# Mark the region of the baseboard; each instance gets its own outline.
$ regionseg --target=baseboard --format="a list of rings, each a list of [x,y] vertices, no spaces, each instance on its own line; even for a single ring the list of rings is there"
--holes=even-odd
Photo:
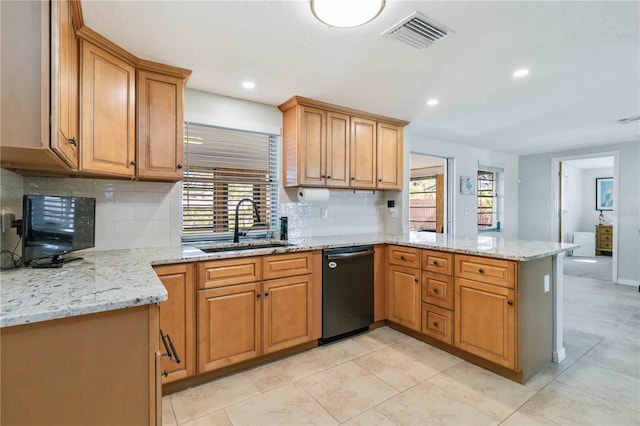
[[[640,281],[637,280],[625,279],[618,278],[617,283],[620,284],[630,286],[640,286]]]

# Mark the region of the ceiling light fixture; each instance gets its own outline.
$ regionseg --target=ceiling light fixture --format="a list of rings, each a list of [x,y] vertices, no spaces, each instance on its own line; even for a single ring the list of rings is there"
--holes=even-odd
[[[331,27],[347,28],[356,27],[367,23],[371,21],[379,15],[385,6],[385,0],[311,0],[310,3],[311,10],[315,17],[322,22]]]
[[[529,69],[523,68],[525,69],[520,69],[518,70],[513,73],[513,77],[517,78],[521,78],[527,76],[529,73]]]
[[[255,83],[250,81],[246,81],[242,83],[242,86],[246,89],[251,89],[255,88]]]
[[[427,105],[430,106],[434,106],[439,104],[439,100],[437,99],[430,99],[427,101]]]

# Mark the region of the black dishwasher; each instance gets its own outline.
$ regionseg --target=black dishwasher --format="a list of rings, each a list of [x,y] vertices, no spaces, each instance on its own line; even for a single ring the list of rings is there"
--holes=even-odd
[[[374,247],[370,246],[362,246],[348,247],[323,250],[322,301],[322,333],[321,344],[327,343],[366,330],[373,321],[374,307],[374,266],[373,261]]]

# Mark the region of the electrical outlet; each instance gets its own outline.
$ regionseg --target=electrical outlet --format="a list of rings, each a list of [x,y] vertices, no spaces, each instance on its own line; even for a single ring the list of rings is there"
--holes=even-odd
[[[550,284],[549,275],[545,275],[544,278],[544,292],[546,293],[550,291]]]
[[[2,233],[6,232],[8,230],[12,227],[12,222],[15,221],[15,214],[11,213],[9,213],[5,210],[3,209],[1,214],[0,217],[0,229]]]

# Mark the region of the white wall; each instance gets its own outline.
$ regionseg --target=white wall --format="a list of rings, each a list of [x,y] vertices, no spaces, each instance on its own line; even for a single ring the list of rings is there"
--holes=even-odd
[[[572,242],[573,232],[594,232],[593,228],[587,230],[582,228],[581,223],[584,209],[583,196],[583,183],[582,170],[576,167],[563,163],[562,171],[563,175],[563,192],[562,221],[562,242]]]
[[[605,145],[581,149],[521,156],[519,160],[520,185],[519,190],[519,237],[523,239],[552,239],[553,197],[552,166],[553,159],[559,158],[596,156],[600,154],[607,156],[615,151],[618,170],[618,189],[617,198],[618,226],[614,230],[614,238],[618,238],[618,282],[640,286],[640,141],[634,141],[625,143]]]
[[[476,176],[479,163],[486,166],[504,168],[503,178],[504,184],[503,193],[504,199],[500,201],[503,212],[502,228],[500,235],[507,238],[515,238],[518,234],[518,157],[510,154],[500,153],[482,149],[426,138],[412,133],[411,124],[405,130],[405,161],[404,178],[407,183],[409,178],[409,156],[410,152],[440,157],[454,158],[454,181],[452,185],[454,216],[454,235],[477,235],[477,197],[473,195],[461,195],[459,191],[459,182],[460,176]],[[395,230],[400,227],[400,232],[408,233],[408,208],[401,208],[402,219],[394,222]],[[402,206],[408,206],[409,200],[409,189],[405,188],[402,194]]]

